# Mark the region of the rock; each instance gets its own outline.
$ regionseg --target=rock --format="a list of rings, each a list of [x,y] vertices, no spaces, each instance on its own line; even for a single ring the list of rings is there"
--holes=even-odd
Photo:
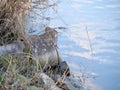
[[[40,90],[36,87],[34,86],[30,86],[26,89],[29,90]]]
[[[44,88],[38,88],[34,86],[30,86],[26,89],[29,90],[44,90]]]
[[[69,90],[83,90],[82,83],[79,82],[71,77],[68,78],[70,79],[66,79],[64,83],[65,83],[65,84]]]
[[[81,82],[81,77],[80,79],[81,75],[80,77],[77,75],[73,76],[67,77],[63,83],[66,85],[69,90],[84,90],[84,88],[83,85],[84,87],[83,82]]]
[[[84,88],[83,82],[81,82],[81,78],[80,77],[76,75],[77,76],[71,76],[73,75],[69,76],[66,76],[64,75],[61,77],[58,76],[59,80],[58,78],[57,81],[60,83],[56,84],[61,88],[63,89],[61,90],[87,90],[85,89]],[[55,80],[55,81],[56,81],[56,80]]]
[[[18,40],[16,41],[13,42],[13,43],[2,46],[0,46],[0,55],[6,54],[10,54],[23,52],[24,46],[23,42]]]
[[[66,61],[64,61],[60,63],[60,69],[61,75],[71,76],[70,75],[70,70],[68,64],[67,65]]]
[[[40,73],[40,76],[43,80],[45,84],[49,89],[50,90],[63,90],[58,87],[56,85],[52,78],[49,77],[49,76],[44,73]]]

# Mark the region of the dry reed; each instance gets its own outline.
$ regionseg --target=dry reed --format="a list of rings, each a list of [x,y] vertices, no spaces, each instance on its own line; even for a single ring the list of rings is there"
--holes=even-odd
[[[28,89],[31,88],[33,86],[39,87],[43,87],[44,86],[42,81],[40,77],[36,76],[41,70],[42,72],[41,67],[42,65],[32,58],[32,55],[28,52],[29,53],[24,53],[20,54],[16,57],[15,55],[6,55],[0,56],[0,90],[36,90],[34,89]],[[29,15],[29,11],[33,9],[34,7],[31,6],[31,2],[35,1],[34,3],[38,4],[39,1],[39,4],[43,2],[48,2],[48,0],[27,0],[0,0],[0,46],[6,45],[11,43],[19,39],[25,42],[25,43],[28,41],[27,34],[25,31],[26,24],[28,13]],[[45,5],[45,7],[40,9],[45,9],[51,7],[49,5]]]

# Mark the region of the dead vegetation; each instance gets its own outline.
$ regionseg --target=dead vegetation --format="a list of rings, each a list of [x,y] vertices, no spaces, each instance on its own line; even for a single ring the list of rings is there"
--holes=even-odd
[[[0,46],[6,46],[14,42],[19,40],[25,44],[26,45],[23,51],[24,51],[23,53],[8,55],[10,54],[1,55],[0,58],[0,90],[38,90],[38,88],[45,88],[44,83],[40,76],[39,75],[40,72],[43,72],[44,62],[39,62],[33,58],[31,54],[29,45],[30,45],[28,36],[25,30],[26,25],[27,17],[29,14],[30,10],[37,7],[38,3],[42,7],[38,9],[42,10],[50,7],[54,5],[48,5],[48,0],[9,0],[0,0]],[[35,5],[31,5],[31,2],[35,3],[33,4]],[[27,42],[29,43],[26,43]]]
[[[25,2],[25,0],[0,0],[0,42],[1,40],[0,45],[3,45],[8,44],[16,40],[20,37],[24,37],[25,39],[25,26],[26,18],[29,12],[30,5],[29,2]]]
[[[0,46],[4,46],[12,43],[19,40],[19,41],[23,42],[25,46],[23,50],[23,53],[11,54],[5,54],[0,56],[0,90],[51,90],[48,86],[44,81],[40,75],[40,73],[44,72],[55,81],[55,85],[53,86],[58,85],[61,89],[59,90],[69,90],[66,86],[62,87],[63,84],[61,83],[65,80],[64,76],[66,75],[70,75],[69,69],[68,65],[67,68],[61,67],[60,69],[60,65],[53,66],[49,66],[46,68],[45,69],[46,62],[45,64],[44,60],[40,62],[38,60],[34,59],[31,53],[31,43],[28,35],[25,30],[28,16],[30,11],[33,11],[34,13],[33,9],[36,8],[40,10],[40,11],[56,5],[56,3],[50,4],[49,5],[49,0],[0,0]],[[39,38],[43,38],[44,44],[48,43],[47,42],[52,45],[49,45],[48,45],[50,48],[50,50],[48,48],[48,51],[52,51],[50,46],[55,46],[54,48],[56,49],[57,47],[56,38],[57,32],[54,32],[54,33],[48,30],[49,29],[51,28],[47,27],[45,31],[47,34],[39,36]],[[48,17],[43,16],[43,19],[48,19]],[[37,43],[38,42],[34,40],[33,44]],[[58,78],[61,78],[61,81],[58,81]],[[58,56],[59,54],[57,50],[56,52]],[[59,56],[56,58],[60,59],[60,57]],[[51,32],[52,36],[51,38],[50,34]],[[42,45],[43,43],[41,42],[40,44]],[[31,5],[31,3],[33,4],[35,5]],[[38,15],[37,13],[34,14]],[[51,89],[54,90],[54,89],[55,88]],[[39,52],[42,53],[44,52]]]

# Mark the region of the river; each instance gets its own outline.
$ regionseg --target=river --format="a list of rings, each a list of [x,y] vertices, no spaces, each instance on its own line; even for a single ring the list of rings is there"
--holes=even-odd
[[[92,87],[92,90],[120,90],[120,39],[120,0],[61,0],[61,1],[58,6],[59,7],[54,8],[53,12],[48,11],[50,16],[54,17],[54,18],[48,25],[52,27],[57,27],[62,26],[67,28],[65,29],[58,30],[59,34],[58,43],[59,49],[63,60],[67,61],[69,65],[72,72],[76,72],[77,73],[81,72],[85,75],[86,75],[90,78],[92,78],[92,84],[93,84],[98,87],[95,87],[97,88]]]
[[[61,2],[59,6],[58,16],[59,20],[56,20],[57,23],[52,22],[53,26],[59,25],[67,27],[69,29],[62,30],[60,31],[59,40],[59,46],[62,56],[63,60],[66,60],[69,64],[71,68],[72,71],[80,72],[80,71],[86,74],[91,77],[95,77],[95,79],[93,79],[94,84],[95,84],[101,88],[101,90],[119,90],[120,88],[120,77],[119,79],[120,73],[120,23],[120,1],[118,0],[66,0],[62,2]],[[86,29],[87,26],[87,31]]]

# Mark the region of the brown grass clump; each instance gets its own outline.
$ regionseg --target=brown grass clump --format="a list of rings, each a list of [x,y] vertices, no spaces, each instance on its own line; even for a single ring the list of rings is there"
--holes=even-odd
[[[37,8],[38,9],[41,11],[48,8],[52,6],[55,6],[53,5],[55,4],[51,5],[48,4],[49,0],[0,0],[0,39],[1,43],[0,41],[0,46],[3,45],[5,45],[11,43],[16,40],[19,39],[23,39],[25,43],[28,39],[27,35],[25,31],[27,20],[30,10],[31,11],[37,15],[34,11],[33,9]]]
[[[0,0],[0,42],[1,40],[0,45],[8,44],[16,40],[20,37],[23,36],[25,37],[25,29],[26,17],[28,14],[28,12],[30,8],[30,4],[29,0]]]

